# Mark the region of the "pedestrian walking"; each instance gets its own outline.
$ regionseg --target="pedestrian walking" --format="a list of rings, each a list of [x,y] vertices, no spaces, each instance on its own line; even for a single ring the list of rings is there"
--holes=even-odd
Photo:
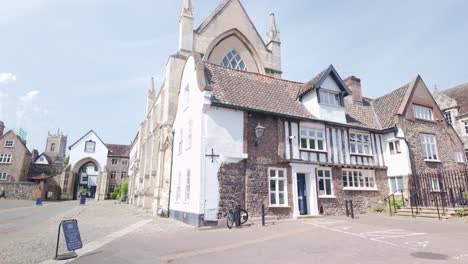
[[[0,190],[0,198],[5,198],[6,200],[6,192],[4,188],[2,187]]]

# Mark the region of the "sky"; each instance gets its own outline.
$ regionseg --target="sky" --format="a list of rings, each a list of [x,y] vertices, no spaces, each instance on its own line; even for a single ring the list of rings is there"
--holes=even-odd
[[[144,118],[147,92],[151,77],[155,78],[157,87],[161,84],[168,56],[177,52],[178,36],[178,17],[182,0],[163,1],[159,0],[0,0],[0,118],[8,129],[23,128],[27,131],[27,147],[44,151],[47,133],[61,129],[68,137],[69,146],[92,128],[106,143],[129,144],[136,134],[140,123]],[[364,96],[372,98],[378,97],[409,82],[415,75],[420,74],[429,88],[446,89],[468,81],[468,15],[468,1],[460,0],[433,1],[429,0],[405,0],[381,1],[358,0],[241,0],[261,36],[266,37],[270,13],[275,13],[278,27],[281,33],[283,79],[306,82],[332,63],[343,78],[353,74],[361,79]],[[196,28],[222,0],[193,0]]]

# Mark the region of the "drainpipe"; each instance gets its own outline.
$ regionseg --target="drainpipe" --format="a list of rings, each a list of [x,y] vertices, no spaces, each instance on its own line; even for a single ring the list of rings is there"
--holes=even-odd
[[[176,132],[172,131],[171,150],[171,157],[170,174],[169,184],[168,203],[168,208],[167,215],[168,219],[170,215],[170,204],[172,180],[173,179],[172,174],[174,150],[174,139],[175,133]]]

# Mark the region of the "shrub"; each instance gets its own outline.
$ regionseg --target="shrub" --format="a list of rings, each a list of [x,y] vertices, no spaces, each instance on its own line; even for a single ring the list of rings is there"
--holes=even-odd
[[[124,181],[121,186],[121,190],[120,195],[121,200],[124,201],[126,200],[126,197],[128,189],[128,181]]]
[[[384,212],[385,210],[383,207],[379,206],[378,207],[374,207],[373,210],[373,212],[380,213]]]
[[[468,216],[468,210],[460,209],[462,210],[455,210],[456,215],[459,217],[464,217]]]
[[[115,188],[113,192],[111,194],[111,199],[118,199],[118,197],[120,193],[120,188],[116,187],[118,188]]]
[[[395,198],[396,199],[390,198],[389,197],[392,208],[401,209],[401,208],[403,205],[403,201],[401,197]]]

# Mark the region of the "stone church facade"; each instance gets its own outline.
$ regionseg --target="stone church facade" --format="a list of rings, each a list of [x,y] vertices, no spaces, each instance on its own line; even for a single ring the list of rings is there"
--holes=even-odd
[[[132,165],[130,191],[132,195],[131,199],[134,205],[149,209],[155,213],[160,209],[167,212],[169,205],[169,190],[171,169],[173,132],[173,125],[178,107],[182,72],[190,54],[197,54],[205,61],[234,67],[269,76],[281,77],[281,69],[280,36],[276,26],[274,15],[270,15],[270,28],[265,42],[260,36],[239,0],[224,0],[199,27],[194,28],[194,14],[191,0],[184,0],[179,18],[179,39],[178,52],[170,56],[166,66],[165,79],[156,95],[153,79],[148,90],[146,116],[140,126],[134,147],[138,153],[138,159],[130,159]],[[223,61],[226,53],[230,53],[229,59]]]

